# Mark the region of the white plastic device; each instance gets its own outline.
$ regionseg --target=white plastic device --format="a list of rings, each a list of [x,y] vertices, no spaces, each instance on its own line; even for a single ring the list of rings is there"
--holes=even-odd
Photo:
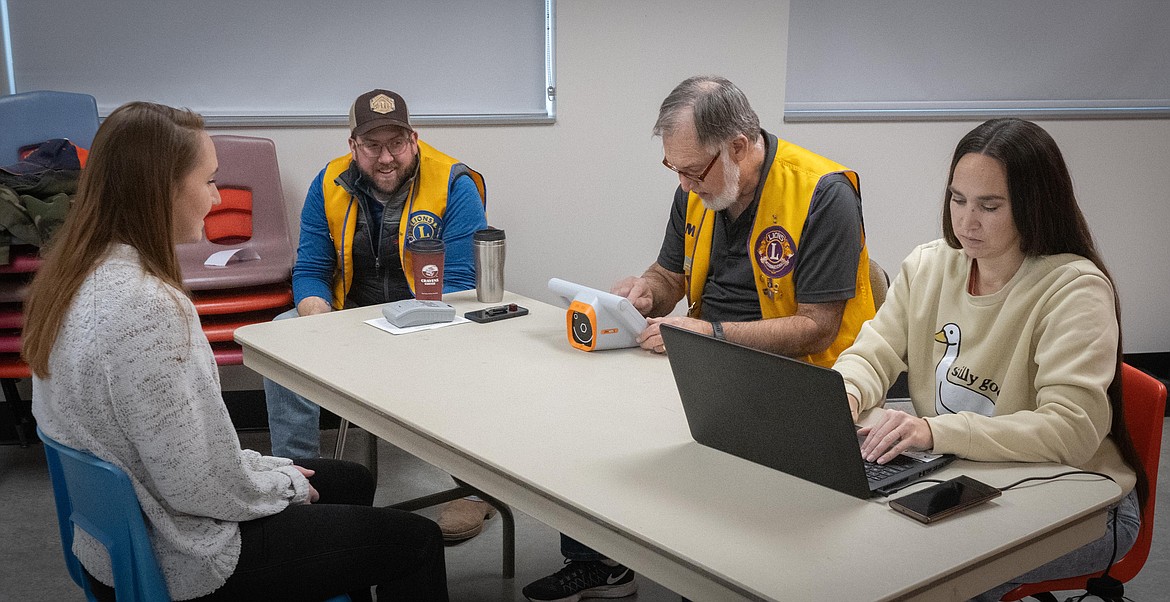
[[[382,312],[387,321],[396,327],[405,328],[443,322],[450,322],[454,320],[455,314],[455,308],[447,303],[431,300],[407,299],[389,303],[383,306]]]
[[[588,351],[639,346],[636,338],[647,326],[647,321],[627,298],[555,278],[548,281],[548,288],[562,299],[567,308],[566,325],[568,340],[573,347]]]

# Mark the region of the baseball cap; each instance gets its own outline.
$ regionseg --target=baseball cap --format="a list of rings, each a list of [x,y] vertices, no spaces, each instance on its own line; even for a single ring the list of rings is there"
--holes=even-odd
[[[394,92],[381,89],[376,89],[360,95],[351,107],[349,114],[349,125],[353,136],[361,135],[379,127],[390,126],[397,126],[413,131],[409,121],[409,113],[406,103],[402,97]]]
[[[17,163],[0,167],[1,170],[13,175],[37,175],[49,170],[80,170],[84,164],[85,151],[74,145],[67,139],[60,138],[48,140],[42,143],[21,148],[18,154],[22,157]]]

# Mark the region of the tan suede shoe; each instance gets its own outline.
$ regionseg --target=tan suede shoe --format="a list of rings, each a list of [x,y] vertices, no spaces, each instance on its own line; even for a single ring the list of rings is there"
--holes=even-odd
[[[444,541],[455,542],[466,540],[478,535],[482,530],[484,521],[496,514],[496,509],[486,502],[470,500],[464,498],[447,503],[443,508],[437,522],[442,532]]]

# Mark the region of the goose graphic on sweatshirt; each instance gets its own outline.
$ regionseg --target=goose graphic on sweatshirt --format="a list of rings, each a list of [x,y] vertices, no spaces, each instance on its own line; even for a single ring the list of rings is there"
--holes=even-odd
[[[961,411],[969,411],[988,416],[994,414],[994,401],[982,393],[971,388],[972,382],[967,379],[971,371],[963,367],[955,367],[955,362],[959,357],[961,346],[961,330],[957,324],[948,323],[935,335],[935,340],[946,345],[946,349],[936,368],[936,410],[937,414],[957,413]]]

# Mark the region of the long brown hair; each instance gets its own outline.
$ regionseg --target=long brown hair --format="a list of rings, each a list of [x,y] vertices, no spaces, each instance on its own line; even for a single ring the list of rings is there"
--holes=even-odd
[[[943,205],[943,233],[948,246],[957,249],[962,247],[953,230],[950,211],[951,197],[950,187],[956,166],[962,157],[971,153],[981,154],[998,160],[1005,169],[1014,224],[1019,233],[1021,251],[1029,256],[1069,253],[1081,256],[1093,262],[1112,284],[1113,280],[1100,255],[1074,193],[1072,180],[1061,152],[1054,139],[1036,123],[1016,118],[1003,118],[986,121],[964,136],[957,146],[951,163]],[[1137,491],[1143,503],[1147,498],[1148,486],[1141,459],[1134,449],[1124,418],[1121,365],[1123,361],[1122,340],[1119,330],[1114,378],[1107,391],[1112,411],[1111,435],[1125,459],[1137,472]],[[1120,302],[1115,287],[1113,292],[1116,320],[1121,323]]]
[[[80,286],[113,243],[124,243],[136,249],[146,272],[179,289],[183,288],[173,232],[173,200],[181,179],[193,168],[199,152],[203,120],[197,113],[152,103],[130,102],[114,110],[98,129],[69,215],[51,243],[26,300],[22,356],[37,377],[49,377],[49,355],[65,317]]]

